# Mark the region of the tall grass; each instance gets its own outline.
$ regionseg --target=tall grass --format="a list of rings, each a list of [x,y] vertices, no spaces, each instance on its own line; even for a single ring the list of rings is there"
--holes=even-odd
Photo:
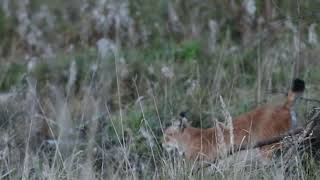
[[[314,23],[318,18],[309,15],[318,3],[284,1],[272,5],[274,12],[268,15],[266,4],[256,1],[245,1],[257,6],[254,12],[243,9],[246,5],[237,1],[208,1],[196,2],[190,1],[156,2],[140,0],[136,1],[95,1],[85,0],[81,3],[74,1],[67,2],[4,0],[0,5],[0,35],[4,33],[9,36],[0,36],[1,59],[0,74],[0,179],[182,179],[296,179],[316,179],[319,175],[317,162],[312,155],[296,154],[291,164],[285,165],[281,155],[269,161],[259,157],[256,150],[248,150],[214,163],[207,167],[208,162],[196,162],[188,160],[176,153],[171,154],[162,149],[161,144],[163,130],[177,115],[180,111],[186,111],[193,126],[205,128],[230,121],[232,117],[265,103],[280,104],[286,99],[283,94],[289,88],[292,77],[298,76],[307,82],[307,89],[304,96],[315,98],[319,96],[318,82],[320,77],[320,70],[318,61],[319,45],[317,41],[318,28]],[[302,125],[306,113],[316,103],[302,101],[299,116]]]
[[[71,60],[64,69],[68,73],[56,76],[65,76],[67,80],[43,83],[28,83],[30,77],[37,79],[36,74],[28,74],[27,82],[22,81],[19,90],[12,90],[13,98],[2,102],[2,129],[11,139],[3,143],[6,156],[1,160],[3,175],[10,179],[21,177],[25,179],[43,178],[56,179],[148,179],[152,178],[157,179],[205,179],[209,178],[240,179],[264,178],[273,179],[299,176],[301,178],[318,177],[317,163],[313,163],[312,157],[307,162],[311,165],[303,166],[303,157],[297,155],[290,173],[286,172],[280,156],[263,165],[257,159],[254,151],[247,151],[238,156],[219,161],[210,167],[197,170],[202,163],[189,161],[176,154],[169,154],[163,150],[161,146],[162,130],[179,111],[188,109],[190,120],[194,126],[211,127],[214,123],[212,116],[220,121],[228,119],[225,109],[229,110],[233,116],[246,111],[264,102],[273,103],[282,103],[285,97],[279,102],[275,102],[271,99],[278,96],[289,87],[285,82],[290,80],[291,74],[283,72],[285,81],[271,78],[273,89],[279,89],[277,93],[268,92],[268,81],[270,77],[263,75],[258,79],[254,78],[256,71],[252,74],[241,71],[243,61],[233,64],[223,64],[228,61],[217,60],[202,62],[198,61],[178,63],[172,63],[161,60],[155,60],[149,64],[140,64],[141,60],[128,60],[129,54],[125,59],[126,66],[122,66],[119,59],[106,64],[102,63],[97,72],[88,72],[81,82],[73,81],[74,76],[72,71],[79,71],[81,64]],[[288,66],[277,61],[275,65],[264,71],[270,74],[275,66],[284,72]],[[318,95],[310,84],[306,95],[313,97]],[[261,100],[256,99],[257,83],[261,85]],[[121,68],[127,68],[128,73],[126,77],[120,77]],[[240,54],[231,56],[223,55],[217,58],[239,58]],[[226,108],[221,106],[219,98],[221,94],[224,98]],[[167,71],[160,71],[166,66],[173,75],[166,75]],[[60,72],[49,65],[48,68],[54,73]],[[312,79],[306,76],[305,80],[312,83]],[[153,67],[154,71],[148,71],[149,66]],[[50,140],[46,138],[46,133],[50,134]],[[44,124],[48,129],[41,129]],[[262,57],[262,63],[267,63]],[[108,77],[113,81],[108,83]],[[116,63],[117,70],[113,69]],[[237,81],[244,78],[248,80]],[[13,116],[18,113],[23,115]]]

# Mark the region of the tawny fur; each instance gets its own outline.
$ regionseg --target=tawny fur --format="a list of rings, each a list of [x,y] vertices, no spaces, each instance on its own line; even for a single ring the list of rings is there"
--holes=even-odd
[[[290,111],[291,111],[297,94],[291,91],[288,94],[288,98],[284,105],[276,106],[265,106],[257,108],[256,109],[233,118],[233,123],[234,145],[246,145],[250,146],[259,141],[266,140],[285,133],[289,131],[291,127],[291,118]],[[165,148],[170,149],[176,148],[179,152],[184,153],[187,158],[192,159],[199,159],[211,161],[215,160],[231,148],[230,141],[230,131],[227,127],[221,126],[218,128],[201,129],[188,126],[181,128],[182,126],[177,124],[173,124],[165,130],[162,144]],[[261,147],[261,154],[265,156],[271,155],[268,152],[272,151],[272,145]]]

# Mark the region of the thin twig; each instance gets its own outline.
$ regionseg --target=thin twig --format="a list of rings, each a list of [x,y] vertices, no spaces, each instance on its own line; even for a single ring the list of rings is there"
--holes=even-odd
[[[319,122],[320,120],[320,112],[319,108],[314,108],[310,114],[311,114],[310,118],[310,122],[309,122],[304,130],[297,140],[297,145],[301,144],[305,139],[306,138],[310,135],[314,128]],[[294,146],[293,146],[289,148],[284,157],[285,162],[287,162],[288,163],[293,154],[294,150]]]
[[[307,101],[318,103],[320,104],[320,100],[315,99],[311,98],[307,98],[301,97],[302,100]]]
[[[229,151],[227,155],[232,155],[237,152],[249,149],[253,149],[262,147],[268,145],[276,143],[281,141],[285,138],[289,136],[293,136],[302,132],[303,130],[303,128],[299,128],[291,130],[290,131],[284,134],[274,137],[271,138],[266,140],[260,141],[255,144],[252,146],[248,146],[247,144],[243,144],[239,146],[235,146],[230,150]],[[237,151],[232,151],[232,149],[236,150]]]
[[[9,175],[17,169],[14,169],[16,168],[12,169],[1,176],[0,179],[2,179]]]

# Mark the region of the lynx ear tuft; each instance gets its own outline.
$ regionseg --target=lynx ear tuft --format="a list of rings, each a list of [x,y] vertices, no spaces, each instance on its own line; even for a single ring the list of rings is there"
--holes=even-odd
[[[184,112],[186,111],[182,112],[181,111],[179,120],[180,122],[180,128],[182,131],[182,133],[184,129],[188,126],[189,126],[188,121],[186,117],[186,112]]]

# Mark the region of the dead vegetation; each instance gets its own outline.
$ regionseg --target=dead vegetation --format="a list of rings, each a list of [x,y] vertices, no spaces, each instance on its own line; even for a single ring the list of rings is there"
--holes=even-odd
[[[201,170],[200,173],[192,175],[194,163],[177,156],[165,153],[160,144],[164,126],[181,110],[189,109],[190,119],[194,119],[192,126],[205,128],[226,120],[225,111],[232,116],[243,113],[261,104],[281,101],[293,77],[299,77],[308,83],[304,99],[318,99],[320,72],[318,57],[319,49],[318,2],[285,0],[277,2],[246,0],[242,2],[234,0],[202,1],[187,0],[183,1],[117,0],[69,0],[0,0],[0,179],[195,179],[204,179],[208,177],[219,179],[282,179],[298,177],[302,179],[315,178],[320,175],[316,152],[302,154],[293,153],[288,171],[281,165],[275,165],[278,160],[273,160],[270,166],[259,167],[254,163],[244,164],[242,160],[217,163],[216,167]],[[306,114],[315,106],[320,104],[316,101],[304,101],[299,108],[298,117],[301,126],[306,125]],[[302,145],[310,141],[317,147],[315,139],[307,138],[293,152],[303,149]],[[242,158],[250,160],[251,153],[244,149]],[[220,96],[225,99],[225,107],[221,107]],[[285,138],[290,147],[296,141]]]

